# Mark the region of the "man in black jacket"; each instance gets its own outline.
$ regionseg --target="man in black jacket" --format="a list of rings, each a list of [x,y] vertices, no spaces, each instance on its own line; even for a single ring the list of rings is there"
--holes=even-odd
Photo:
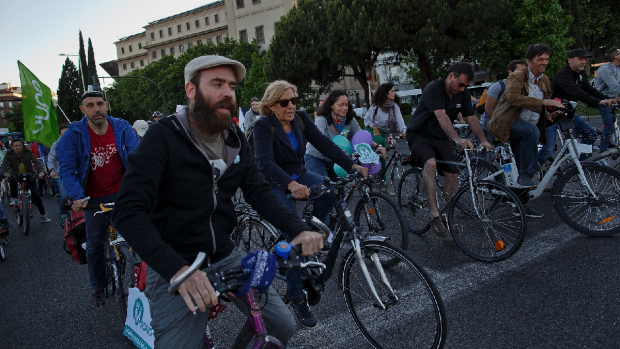
[[[572,101],[580,101],[589,106],[594,107],[601,105],[611,106],[612,100],[591,86],[588,81],[584,71],[586,64],[586,58],[591,57],[585,49],[574,49],[568,53],[568,63],[556,73],[552,81],[551,87],[552,91],[552,98],[564,99]],[[556,139],[558,123],[554,123],[546,128],[546,143],[538,153],[538,162],[542,165],[552,154]],[[595,129],[582,119],[580,116],[575,114],[574,121],[575,131],[582,134],[584,143],[592,144],[596,139]]]
[[[263,218],[294,237],[292,243],[302,245],[304,255],[312,254],[322,248],[323,236],[313,231],[279,201],[257,168],[243,133],[231,120],[237,111],[234,91],[236,84],[245,77],[245,69],[241,63],[219,56],[203,56],[190,61],[185,69],[185,91],[189,101],[189,107],[152,125],[138,146],[128,157],[128,166],[113,213],[114,225],[133,248],[148,265],[146,294],[149,298],[156,348],[201,348],[209,313],[204,311],[218,302],[215,292],[206,275],[216,270],[225,270],[238,266],[243,255],[240,248],[235,248],[230,236],[237,222],[232,197],[239,187],[243,190],[245,200],[254,207]],[[294,333],[295,323],[293,316],[277,294],[271,289],[262,313],[268,332],[286,344]],[[201,271],[196,272],[178,288],[181,297],[170,297],[167,293],[168,284],[186,270],[201,250],[209,256]],[[243,301],[235,299],[236,305],[246,311]]]

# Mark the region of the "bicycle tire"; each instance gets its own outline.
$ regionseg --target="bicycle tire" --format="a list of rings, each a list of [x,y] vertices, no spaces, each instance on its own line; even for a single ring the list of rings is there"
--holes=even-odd
[[[351,249],[342,260],[340,271],[340,282],[347,308],[359,330],[371,346],[378,349],[404,348],[440,348],[444,346],[447,332],[445,311],[439,294],[433,282],[414,260],[403,251],[385,241],[366,240],[362,242],[363,260],[366,265],[378,295],[387,306],[385,310],[379,308],[375,303],[357,260],[355,250]],[[395,294],[383,283],[380,272],[371,257],[375,255],[380,259],[399,259],[396,266],[382,270]]]
[[[119,254],[117,262],[117,273],[116,278],[118,282],[117,294],[122,317],[124,322],[127,315],[127,305],[129,290],[130,288],[135,286],[134,261],[133,254],[129,249],[129,247],[124,245],[118,245],[117,248]]]
[[[233,232],[232,238],[235,242],[237,246],[241,246],[246,253],[258,250],[264,250],[268,251],[272,250],[276,243],[284,239],[275,227],[260,218],[260,216],[248,215],[244,215],[238,223]]]
[[[365,228],[370,235],[388,237],[393,245],[397,246],[406,251],[409,244],[409,235],[408,226],[403,214],[399,208],[397,203],[388,196],[380,192],[373,191],[368,193],[370,199],[368,203],[361,199],[359,200],[354,211],[354,222],[357,227]],[[389,266],[393,263],[398,263],[397,259],[384,265]]]
[[[116,273],[117,264],[116,263],[116,255],[113,246],[110,246],[108,242],[105,247],[106,273],[106,297],[109,298],[116,295],[117,286],[115,277]]]
[[[449,228],[453,238],[457,244],[466,254],[475,259],[486,262],[495,262],[504,260],[515,254],[520,248],[524,240],[526,232],[526,219],[525,210],[518,196],[507,187],[497,182],[491,181],[478,181],[473,184],[473,194],[469,186],[463,187],[455,194],[454,203],[450,208],[448,215]]]
[[[406,167],[402,163],[402,159],[405,157],[401,155],[395,158],[393,163],[391,167],[390,176],[391,183],[392,189],[394,193],[398,192],[399,186],[400,181],[406,171]]]
[[[421,235],[430,229],[429,218],[429,212],[427,200],[422,185],[422,169],[415,167],[406,171],[399,184],[399,188],[397,192],[398,206],[401,210],[407,223],[409,230],[414,233]]]
[[[613,188],[615,181],[620,181],[620,173],[612,168],[594,163],[582,163],[583,172],[589,185],[599,199],[593,199],[587,188],[580,182],[578,169],[574,166],[565,171],[555,182],[552,189],[552,199],[555,207],[560,217],[567,225],[581,233],[592,236],[610,236],[620,232],[620,195]]]
[[[25,193],[23,198],[22,205],[23,228],[25,236],[26,235],[28,235],[30,230],[31,216],[32,211],[31,204],[30,194],[29,193]]]
[[[16,222],[18,226],[22,226],[23,222],[23,216],[21,212],[18,207],[15,207],[14,210],[16,218]]]
[[[483,180],[483,179],[488,177],[492,174],[498,171],[495,165],[485,160],[480,158],[475,157],[470,159],[470,166],[472,170],[473,174],[474,182]],[[459,176],[459,188],[465,187],[469,188],[469,176],[467,168],[461,168]],[[499,183],[504,184],[504,179],[503,175],[499,175],[488,181],[494,181]],[[463,207],[459,207],[464,211],[467,211],[467,206]],[[475,215],[475,212],[469,210],[468,214]],[[458,200],[455,205],[459,205]]]
[[[2,262],[6,259],[4,246],[5,242],[3,241],[1,242],[0,243],[0,262]],[[3,237],[2,239],[4,239]]]

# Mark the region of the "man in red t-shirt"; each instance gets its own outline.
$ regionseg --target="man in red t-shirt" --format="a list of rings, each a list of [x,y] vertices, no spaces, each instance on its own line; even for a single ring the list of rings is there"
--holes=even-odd
[[[104,244],[107,237],[107,220],[109,213],[95,215],[100,203],[114,202],[127,166],[127,154],[138,145],[138,137],[128,122],[107,115],[109,105],[101,92],[92,90],[89,85],[89,91],[83,95],[80,109],[86,116],[82,120],[71,124],[59,142],[57,148],[60,174],[67,193],[73,202],[72,209],[77,212],[84,210],[86,225],[87,248],[86,252],[92,291],[90,297],[91,303],[97,306],[105,305],[105,291],[107,284],[105,270]],[[90,197],[89,209],[85,210],[87,202],[86,197]]]

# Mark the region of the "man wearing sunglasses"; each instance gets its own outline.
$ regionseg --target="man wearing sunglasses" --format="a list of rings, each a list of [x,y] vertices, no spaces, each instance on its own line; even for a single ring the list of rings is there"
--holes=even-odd
[[[537,185],[531,179],[537,173],[538,141],[546,143],[545,128],[563,112],[559,111],[551,114],[547,111],[546,106],[563,108],[562,102],[551,99],[551,81],[544,73],[549,60],[550,48],[547,44],[533,44],[527,49],[526,56],[527,67],[513,72],[506,80],[506,90],[495,110],[486,130],[502,142],[510,141],[519,172],[518,184],[524,187],[533,187]],[[526,206],[526,214],[530,217],[542,217],[543,213]]]
[[[444,238],[448,236],[446,223],[439,215],[436,198],[436,170],[440,170],[445,178],[444,194],[447,200],[457,188],[459,168],[453,165],[437,164],[435,160],[456,161],[450,140],[459,145],[462,149],[473,148],[472,142],[459,136],[452,125],[460,112],[473,132],[481,141],[481,146],[491,150],[491,146],[487,141],[471,103],[471,96],[467,88],[473,82],[475,75],[474,67],[468,62],[456,62],[449,68],[447,77],[431,82],[424,91],[407,128],[407,140],[411,150],[411,159],[415,166],[423,167],[423,187],[427,200],[430,212],[430,222],[433,233],[440,237]]]

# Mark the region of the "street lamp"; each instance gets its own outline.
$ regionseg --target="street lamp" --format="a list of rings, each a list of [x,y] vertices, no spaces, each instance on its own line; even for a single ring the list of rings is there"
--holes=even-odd
[[[80,75],[81,77],[83,87],[83,91],[86,91],[85,85],[83,77],[82,69],[81,64],[81,59],[78,59]],[[61,56],[75,56],[79,57],[79,55],[64,54],[62,53],[58,55]]]

